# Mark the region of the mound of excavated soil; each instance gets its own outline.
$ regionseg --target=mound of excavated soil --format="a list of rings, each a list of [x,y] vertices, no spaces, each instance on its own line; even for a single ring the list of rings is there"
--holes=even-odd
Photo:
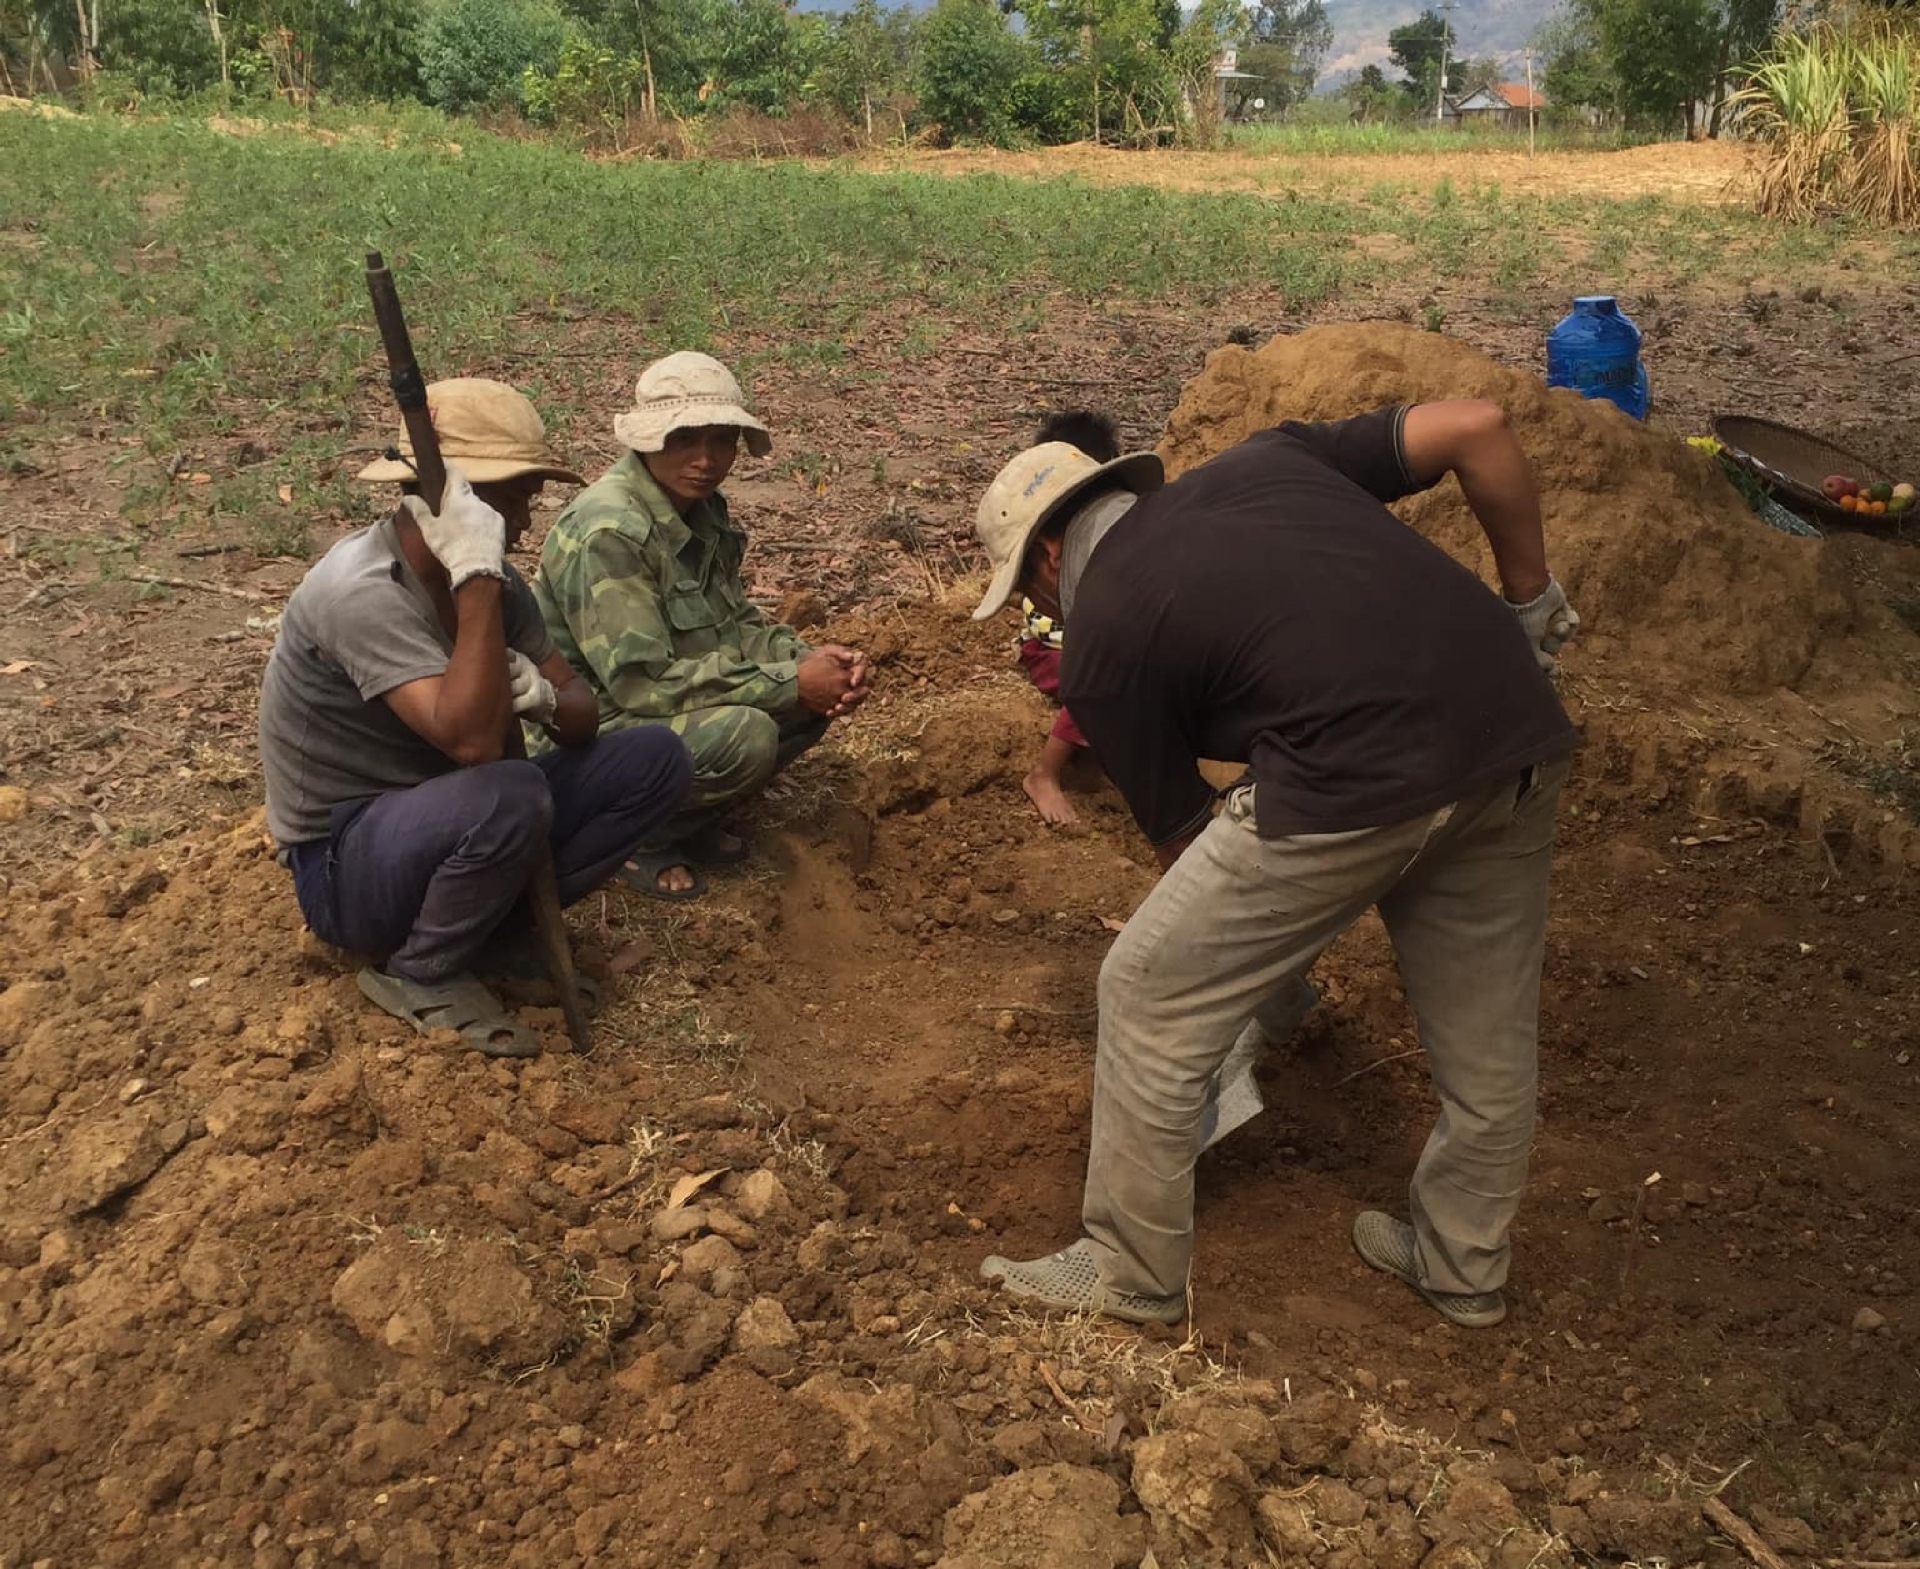
[[[298,911],[254,821],[88,868],[75,879],[18,893],[0,913],[0,1402],[9,1412],[0,1485],[0,1563],[235,1564],[259,1569],[643,1566],[1013,1569],[1020,1565],[1267,1564],[1268,1543],[1333,1564],[1481,1563],[1460,1553],[1525,1542],[1514,1563],[1570,1564],[1561,1543],[1526,1518],[1502,1478],[1538,1490],[1531,1468],[1475,1463],[1380,1421],[1329,1380],[1230,1381],[1168,1340],[1011,1320],[991,1294],[932,1255],[924,1230],[855,1202],[834,1174],[850,1153],[831,1116],[725,1088],[743,1043],[715,1029],[689,987],[636,1011],[650,966],[628,962],[592,1058],[568,1056],[551,1010],[530,1012],[552,1049],[535,1063],[488,1063],[439,1036],[422,1042],[363,1004],[340,958],[300,941]],[[733,927],[761,932],[748,908],[707,915],[699,951],[718,958]],[[1631,1540],[1664,1540],[1665,1507],[1634,1515]],[[949,1205],[943,1224],[970,1239],[983,1225]],[[1063,1125],[1084,1126],[1085,1100],[1054,1107]],[[929,773],[903,786],[923,796],[953,783]]]
[[[1779,1464],[1742,1473],[1732,1501],[1893,1557],[1920,1547],[1899,1490],[1913,1471],[1896,1368],[1913,1362],[1910,1001],[1893,981],[1914,913],[1892,882],[1826,884],[1758,821],[1707,832],[1633,782],[1578,778],[1545,983],[1545,1111],[1509,1331],[1465,1337],[1353,1257],[1346,1229],[1360,1204],[1395,1202],[1433,1111],[1383,931],[1363,928],[1321,960],[1321,1015],[1269,1077],[1269,1114],[1203,1163],[1194,1349],[1168,1336],[1014,1313],[975,1277],[984,1252],[1040,1252],[1072,1235],[1088,1128],[1094,977],[1112,930],[1154,878],[1117,797],[1081,779],[1082,831],[1043,830],[1017,784],[1049,721],[1002,640],[957,612],[882,616],[836,629],[876,652],[883,679],[861,722],[801,762],[761,811],[758,861],[688,908],[611,893],[576,912],[593,969],[612,978],[593,1056],[570,1056],[553,1010],[526,1010],[552,1051],[535,1063],[490,1063],[369,1009],[340,957],[312,946],[256,820],[122,856],[105,852],[0,902],[0,1557],[0,1564],[546,1569],[828,1565],[878,1569],[1313,1565],[1317,1569],[1516,1569],[1594,1556],[1691,1563],[1707,1552],[1696,1487],[1657,1480],[1679,1454],[1712,1486],[1763,1440]]]
[[[1800,685],[1823,656],[1838,665],[1878,664],[1871,644],[1848,642],[1862,620],[1857,600],[1832,553],[1820,543],[1771,531],[1750,512],[1711,458],[1656,428],[1492,360],[1462,342],[1395,322],[1326,326],[1271,340],[1257,351],[1222,347],[1184,391],[1160,448],[1171,475],[1194,467],[1260,429],[1288,419],[1323,420],[1355,415],[1386,404],[1478,397],[1505,407],[1538,476],[1550,561],[1585,624],[1567,669],[1627,678],[1643,690],[1678,691],[1708,686],[1738,695]],[[1426,536],[1491,577],[1491,554],[1457,484],[1450,479],[1395,509]]]

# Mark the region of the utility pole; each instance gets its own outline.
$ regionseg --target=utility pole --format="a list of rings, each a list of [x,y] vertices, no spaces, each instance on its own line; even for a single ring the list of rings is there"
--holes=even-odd
[[[1525,52],[1528,100],[1529,159],[1535,157],[1535,120],[1536,116],[1533,65],[1533,51],[1530,45]]]
[[[1437,8],[1442,13],[1442,30],[1440,38],[1440,66],[1436,96],[1435,120],[1437,124],[1444,120],[1444,107],[1451,36],[1450,17],[1459,0],[1441,0]]]

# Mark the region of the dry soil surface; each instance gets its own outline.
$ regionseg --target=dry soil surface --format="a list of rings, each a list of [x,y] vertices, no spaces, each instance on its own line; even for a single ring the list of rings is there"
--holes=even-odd
[[[1713,1488],[1787,1555],[1919,1555],[1916,901],[1902,729],[1915,669],[1914,552],[1898,530],[1801,545],[1747,521],[1673,437],[1728,404],[1816,423],[1894,464],[1920,450],[1911,416],[1817,352],[1837,313],[1887,336],[1907,301],[1893,285],[1844,300],[1742,299],[1662,298],[1657,433],[1626,432],[1626,475],[1572,465],[1548,495],[1592,640],[1568,655],[1564,689],[1588,737],[1566,803],[1543,1005],[1543,1119],[1504,1327],[1465,1334],[1353,1258],[1346,1231],[1357,1207],[1396,1203],[1435,1108],[1382,932],[1363,922],[1317,968],[1323,1003],[1263,1076],[1270,1110],[1202,1161],[1193,1324],[1172,1335],[1032,1319],[975,1283],[982,1254],[1049,1250],[1074,1234],[1087,1127],[1096,967],[1153,874],[1121,805],[1094,775],[1076,781],[1082,828],[1044,830],[1017,788],[1048,715],[1014,670],[1008,630],[966,621],[962,542],[977,490],[1049,404],[1108,402],[1137,442],[1189,440],[1223,312],[1059,310],[1008,365],[1008,345],[956,322],[940,355],[905,362],[879,327],[832,381],[770,368],[758,385],[783,447],[731,487],[766,599],[876,654],[877,697],[769,796],[753,865],[690,909],[612,894],[577,911],[577,934],[611,994],[592,1057],[567,1055],[554,1011],[524,999],[554,1049],[519,1068],[418,1039],[361,1003],[349,961],[311,945],[257,820],[249,715],[273,609],[305,561],[255,557],[193,512],[126,542],[116,430],[50,429],[5,491],[0,568],[0,1209],[0,1563],[287,1565],[1128,1565],[1510,1566],[1600,1560],[1736,1562],[1700,1511]],[[1551,308],[1460,291],[1443,301],[1480,377],[1530,370]],[[610,326],[577,390],[611,409],[646,342]],[[198,465],[260,461],[279,437],[266,415],[247,438],[207,442]],[[1308,324],[1247,297],[1225,307],[1261,341]],[[1527,439],[1588,440],[1584,414],[1543,402]],[[589,470],[611,446],[597,420],[558,434]],[[1322,313],[1418,318],[1424,290]],[[126,568],[209,585],[143,597]],[[1442,497],[1408,510],[1440,540],[1452,526]],[[354,441],[386,424],[370,377]],[[317,519],[316,547],[354,519]]]

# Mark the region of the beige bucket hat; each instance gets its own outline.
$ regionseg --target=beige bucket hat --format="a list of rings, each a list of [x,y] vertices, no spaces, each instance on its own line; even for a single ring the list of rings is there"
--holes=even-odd
[[[659,452],[671,431],[690,427],[735,426],[743,432],[749,451],[758,458],[767,455],[772,445],[767,426],[746,410],[739,382],[718,360],[701,353],[682,350],[644,367],[636,385],[635,406],[615,417],[614,428],[617,438],[630,449],[642,453]]]
[[[1114,477],[1126,488],[1143,495],[1159,489],[1165,481],[1163,463],[1155,453],[1134,453],[1103,464],[1068,442],[1048,442],[1023,450],[998,473],[983,498],[976,514],[975,532],[995,570],[992,580],[972,619],[984,620],[995,614],[1013,593],[1029,544],[1037,532],[1068,503],[1102,478]]]
[[[444,460],[457,466],[473,484],[497,482],[535,474],[558,482],[579,485],[581,476],[555,462],[547,445],[543,423],[531,400],[511,386],[488,378],[450,378],[427,386],[429,409]],[[381,458],[365,466],[355,478],[369,482],[405,482],[415,478],[412,445],[403,425],[398,444],[402,459]]]

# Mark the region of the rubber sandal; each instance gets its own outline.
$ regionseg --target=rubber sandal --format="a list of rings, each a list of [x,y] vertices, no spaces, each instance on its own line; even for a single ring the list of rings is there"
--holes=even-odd
[[[634,851],[615,876],[636,892],[670,903],[691,902],[707,893],[707,883],[703,872],[683,846],[677,845],[657,851]],[[692,878],[691,887],[671,892],[658,886],[660,873],[675,867],[684,868]]]
[[[1162,1297],[1113,1289],[1102,1282],[1090,1239],[1083,1238],[1066,1248],[1040,1259],[1020,1262],[990,1255],[981,1265],[981,1275],[1013,1296],[1061,1310],[1104,1314],[1127,1322],[1173,1324],[1187,1316],[1184,1296]]]
[[[359,971],[358,982],[362,994],[384,1010],[413,1026],[420,1034],[442,1029],[455,1031],[473,1049],[489,1057],[522,1059],[540,1056],[543,1047],[536,1035],[506,1017],[497,998],[472,975],[463,974],[437,984],[411,981],[370,966]]]
[[[1355,1248],[1367,1265],[1400,1279],[1415,1290],[1448,1321],[1464,1328],[1489,1328],[1505,1320],[1507,1308],[1500,1292],[1465,1294],[1439,1292],[1428,1288],[1419,1280],[1414,1232],[1409,1224],[1379,1211],[1364,1211],[1355,1219],[1352,1235]]]
[[[544,951],[536,939],[523,933],[509,939],[490,941],[472,961],[472,969],[481,978],[515,985],[550,986],[552,979]],[[599,979],[576,968],[575,982],[583,1007],[589,1015],[598,1014],[603,998],[603,988]]]
[[[680,848],[702,865],[716,867],[737,865],[750,859],[754,853],[750,838],[739,826],[729,822],[717,822],[703,827],[682,841]],[[721,845],[722,835],[730,836],[738,842],[731,847]]]

